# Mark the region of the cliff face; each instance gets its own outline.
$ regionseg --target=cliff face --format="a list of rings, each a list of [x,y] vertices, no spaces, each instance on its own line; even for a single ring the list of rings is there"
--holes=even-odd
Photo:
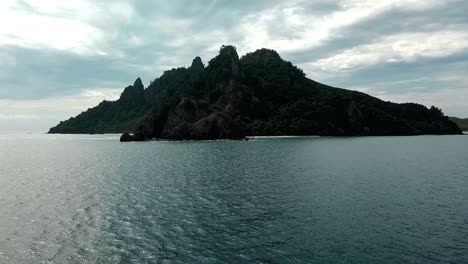
[[[125,89],[118,101],[106,102],[52,128],[48,133],[101,133],[130,132],[122,137],[123,141],[159,138],[164,139],[240,139],[248,135],[320,135],[343,136],[393,135],[448,134],[461,134],[461,130],[435,107],[429,109],[419,104],[398,104],[382,101],[363,93],[330,87],[307,79],[302,71],[290,63],[283,60],[275,51],[263,49],[250,53],[239,59],[236,49],[231,46],[223,46],[218,56],[209,61],[206,68],[199,57],[194,59],[190,68],[180,68],[167,71],[145,89],[140,79]]]

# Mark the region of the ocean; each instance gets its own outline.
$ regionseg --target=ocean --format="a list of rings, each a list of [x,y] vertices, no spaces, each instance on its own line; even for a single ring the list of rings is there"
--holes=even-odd
[[[259,138],[248,141],[169,142],[119,143],[117,135],[17,135],[0,135],[0,263],[305,263],[468,263],[468,136],[452,136],[332,138],[324,137]]]

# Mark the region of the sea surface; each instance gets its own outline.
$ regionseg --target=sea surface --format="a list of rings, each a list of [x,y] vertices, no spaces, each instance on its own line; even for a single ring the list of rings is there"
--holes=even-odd
[[[0,135],[0,263],[113,263],[386,263],[468,263],[468,136],[379,137],[349,138],[265,138],[241,142],[232,141],[119,143],[116,135],[66,136],[44,135]]]

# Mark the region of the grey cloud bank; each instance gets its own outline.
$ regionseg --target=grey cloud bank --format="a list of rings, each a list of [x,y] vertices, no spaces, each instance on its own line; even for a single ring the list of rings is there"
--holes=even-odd
[[[385,100],[404,102],[410,101],[439,106],[448,114],[464,117],[468,116],[468,50],[468,1],[404,0],[374,1],[369,0],[319,1],[146,1],[120,0],[116,1],[5,0],[0,3],[0,102],[0,131],[23,130],[44,131],[53,124],[85,110],[104,99],[114,99],[124,87],[140,75],[147,84],[167,69],[189,65],[195,56],[201,56],[205,62],[213,56],[222,44],[237,45],[240,55],[262,47],[275,49],[286,59],[303,68],[309,78],[334,86],[360,90]]]

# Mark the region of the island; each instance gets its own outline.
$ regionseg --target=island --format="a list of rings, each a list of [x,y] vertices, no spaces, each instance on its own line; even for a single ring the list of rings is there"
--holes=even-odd
[[[196,57],[189,68],[176,68],[166,71],[146,88],[139,77],[133,84],[124,89],[119,99],[115,101],[104,101],[97,106],[65,121],[50,129],[48,133],[73,134],[123,133],[120,141],[146,141],[154,139],[183,140],[244,139],[249,136],[313,135],[328,136],[393,136],[433,134],[434,135],[455,135],[462,134],[462,130],[435,106],[428,108],[420,104],[410,103],[399,104],[384,101],[361,92],[342,89],[325,85],[307,78],[303,71],[290,62],[283,60],[275,50],[262,49],[246,54],[240,59],[235,46],[222,46],[218,55],[209,61],[206,67],[200,58]]]

